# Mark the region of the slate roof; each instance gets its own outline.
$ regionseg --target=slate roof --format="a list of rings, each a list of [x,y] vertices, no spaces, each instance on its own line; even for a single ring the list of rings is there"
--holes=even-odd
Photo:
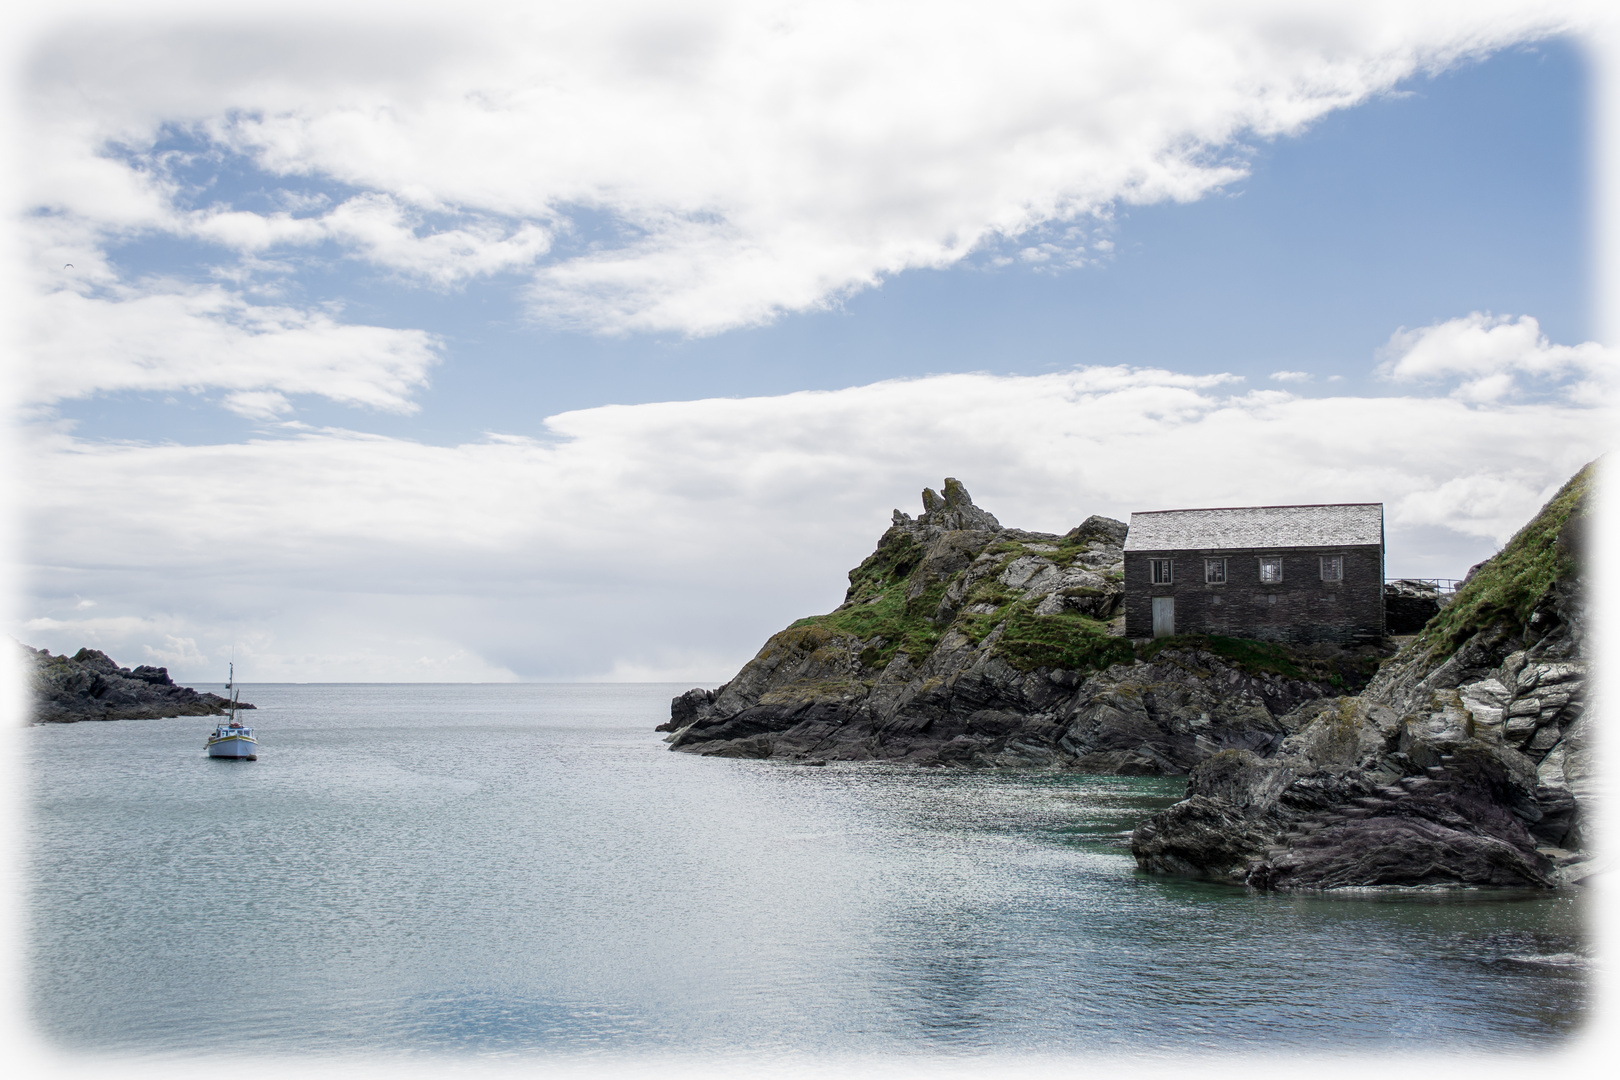
[[[1132,513],[1124,550],[1128,552],[1188,549],[1325,547],[1382,544],[1383,504],[1360,503],[1172,510]]]

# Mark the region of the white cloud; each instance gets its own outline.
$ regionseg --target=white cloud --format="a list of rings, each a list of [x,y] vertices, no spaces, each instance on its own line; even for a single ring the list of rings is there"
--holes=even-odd
[[[352,197],[319,216],[296,217],[287,212],[263,213],[218,208],[190,213],[172,224],[173,231],[251,254],[281,246],[300,247],[335,241],[354,257],[444,286],[459,284],[469,278],[533,264],[551,248],[550,231],[531,222],[509,227],[483,217],[454,228],[430,228],[419,210],[386,194],[368,193]],[[283,200],[300,201],[297,193],[283,193]]]
[[[274,391],[237,391],[226,396],[223,403],[227,409],[249,419],[265,421],[275,420],[292,411],[291,403],[281,393]]]
[[[143,646],[143,651],[148,661],[156,666],[170,666],[183,665],[197,670],[208,662],[208,658],[201,653],[194,638],[166,634],[162,647]]]
[[[711,333],[825,305],[907,268],[946,266],[986,247],[993,263],[1023,249],[1046,265],[1076,264],[1092,238],[1061,229],[1118,203],[1195,199],[1244,175],[1242,141],[1296,132],[1327,112],[1357,103],[1408,76],[1513,42],[1586,25],[1601,7],[1583,2],[1350,3],[1232,2],[1217,11],[1193,2],[931,4],[924,19],[912,4],[824,3],[606,3],[442,12],[407,9],[373,25],[310,14],[314,26],[218,22],[72,23],[41,42],[27,78],[27,204],[45,210],[37,263],[42,274],[77,255],[93,269],[111,242],[156,231],[218,243],[246,255],[335,243],[343,253],[443,286],[514,268],[531,273],[538,317],[590,330]],[[207,185],[212,157],[241,155],[287,190],[254,207]],[[309,183],[334,189],[329,203],[302,189]]]
[[[417,410],[411,395],[426,384],[428,369],[437,361],[437,340],[427,332],[339,323],[329,312],[248,303],[242,295],[216,286],[157,285],[141,288],[118,288],[99,294],[60,288],[39,299],[27,316],[28,382],[22,397],[38,405],[103,391],[228,390],[225,406],[243,415],[268,420],[288,410],[287,393],[316,394],[344,403],[404,414]]]
[[[254,632],[261,666],[285,678],[408,678],[420,658],[463,658],[426,671],[482,671],[485,678],[687,673],[723,678],[787,620],[836,605],[844,572],[868,553],[896,504],[915,512],[918,489],[953,474],[1006,523],[1061,532],[1091,514],[1179,506],[1374,499],[1388,504],[1391,572],[1454,577],[1514,532],[1567,476],[1610,443],[1613,412],[1564,402],[1472,403],[1448,397],[1300,398],[1280,390],[1237,392],[1232,378],[1115,367],[1037,376],[948,375],[824,392],[596,408],[550,417],[547,440],[505,436],[451,448],[333,430],[225,446],[103,444],[40,431],[21,470],[37,589],[23,639],[65,648],[90,630],[161,649],[167,635],[193,639],[207,656]],[[51,595],[68,608],[74,592],[94,592],[107,614],[89,621],[53,614]],[[130,623],[124,611],[169,611],[161,620]]]
[[[172,625],[171,619],[125,616],[62,619],[42,615],[21,622],[22,633],[27,636],[60,634],[65,633],[82,646],[97,647],[109,642],[130,640],[138,637],[159,634],[166,640],[168,635],[164,632]],[[78,651],[76,646],[70,651]]]
[[[1384,347],[1380,375],[1398,382],[1432,382],[1460,379],[1451,394],[1465,401],[1492,402],[1524,391],[1523,377],[1540,380],[1543,391],[1551,385],[1573,400],[1597,404],[1611,399],[1620,377],[1620,354],[1593,341],[1574,346],[1552,344],[1542,333],[1537,319],[1529,316],[1498,316],[1478,312],[1415,330],[1399,329]],[[1569,375],[1579,376],[1575,382],[1566,380]]]
[[[1269,377],[1273,380],[1286,383],[1291,382],[1311,382],[1313,378],[1310,372],[1300,371],[1282,370],[1271,373]]]

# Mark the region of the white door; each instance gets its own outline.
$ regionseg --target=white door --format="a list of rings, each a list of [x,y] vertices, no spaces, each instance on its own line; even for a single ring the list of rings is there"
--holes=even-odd
[[[1174,597],[1153,597],[1152,602],[1152,629],[1154,638],[1175,635]]]

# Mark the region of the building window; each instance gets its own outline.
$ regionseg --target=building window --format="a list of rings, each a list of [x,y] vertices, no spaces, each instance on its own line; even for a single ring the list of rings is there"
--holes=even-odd
[[[1343,555],[1338,555],[1321,557],[1321,580],[1326,581],[1343,581]]]
[[[1152,584],[1169,584],[1173,582],[1172,571],[1172,560],[1168,559],[1150,559]]]
[[[1206,559],[1206,583],[1226,583],[1226,559],[1220,559]]]
[[[1262,557],[1259,561],[1259,578],[1262,583],[1279,583],[1283,580],[1282,571],[1282,557]]]

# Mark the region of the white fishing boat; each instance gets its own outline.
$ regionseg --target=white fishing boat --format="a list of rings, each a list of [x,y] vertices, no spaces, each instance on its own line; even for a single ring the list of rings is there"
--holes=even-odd
[[[209,756],[214,758],[257,760],[257,741],[252,730],[237,721],[236,714],[238,708],[239,688],[234,687],[234,663],[232,663],[226,687],[229,699],[228,710],[228,721],[217,726],[207,739],[206,748]]]

